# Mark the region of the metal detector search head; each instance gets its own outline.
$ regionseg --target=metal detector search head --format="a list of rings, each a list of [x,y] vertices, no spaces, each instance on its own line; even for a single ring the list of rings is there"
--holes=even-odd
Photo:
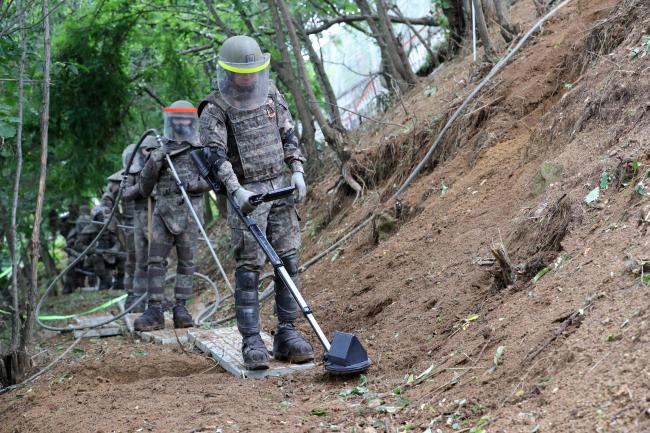
[[[324,366],[325,370],[333,374],[339,375],[356,374],[361,373],[369,369],[372,363],[368,356],[366,351],[357,337],[352,334],[336,331],[329,350],[325,353],[324,360]]]

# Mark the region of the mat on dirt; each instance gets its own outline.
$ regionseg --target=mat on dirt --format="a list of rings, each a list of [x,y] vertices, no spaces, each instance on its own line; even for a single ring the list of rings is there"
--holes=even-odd
[[[152,342],[152,343],[165,345],[182,343],[183,344],[188,341],[187,329],[174,329],[173,318],[169,312],[165,312],[165,329],[159,330],[142,332],[134,330],[134,321],[141,315],[138,313],[131,313],[124,316],[125,323],[129,332],[136,335],[146,342]]]
[[[172,316],[169,312],[165,312],[165,329],[160,330],[143,332],[134,330],[134,321],[142,314],[138,313],[129,313],[124,316],[124,320],[128,332],[137,336],[146,342],[150,342],[163,345],[176,344],[185,344],[188,340],[187,330],[193,328],[183,329],[174,329],[173,320]],[[124,303],[123,301],[119,303],[120,311],[124,312]]]
[[[114,321],[105,325],[88,330],[85,334],[83,330],[78,330],[74,331],[75,338],[79,338],[82,334],[86,338],[106,337],[120,335],[122,334],[122,329],[116,321]],[[75,318],[75,326],[90,327],[109,320],[115,316],[108,314],[97,315]]]
[[[195,345],[198,349],[211,356],[228,372],[237,377],[245,377],[257,378],[271,376],[283,376],[310,369],[316,366],[314,363],[296,364],[281,362],[271,359],[269,368],[265,370],[248,370],[244,365],[241,352],[242,338],[236,326],[205,330],[193,328],[188,332],[189,341]],[[272,347],[272,339],[270,335],[261,332],[262,339],[267,347]]]

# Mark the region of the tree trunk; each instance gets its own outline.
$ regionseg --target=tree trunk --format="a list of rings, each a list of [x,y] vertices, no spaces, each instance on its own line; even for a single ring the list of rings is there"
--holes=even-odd
[[[282,16],[291,43],[295,58],[299,75],[314,115],[326,140],[330,146],[334,150],[342,164],[342,173],[346,173],[346,167],[351,155],[349,149],[346,148],[342,132],[337,130],[329,125],[323,113],[320,109],[316,100],[314,92],[309,81],[297,35],[290,15],[287,7],[283,0],[269,0],[269,6],[272,8],[277,8]],[[349,174],[344,178],[348,184],[358,195],[362,193],[362,187]]]
[[[379,48],[382,61],[382,74],[384,75],[388,89],[391,94],[395,92],[394,84],[395,82],[401,91],[405,91],[408,87],[397,70],[396,70],[390,54],[388,50],[387,43],[382,36],[382,32],[377,21],[371,18],[366,21],[371,30],[371,32],[376,41]],[[366,0],[355,0],[355,2],[363,14],[369,16],[373,16],[373,12]]]
[[[13,311],[11,347],[11,352],[15,353],[19,347],[21,323],[19,304],[19,291],[18,280],[19,264],[20,260],[17,251],[17,214],[21,175],[23,162],[22,147],[23,118],[24,108],[24,82],[26,55],[25,14],[22,4],[22,0],[16,0],[16,6],[19,22],[20,44],[21,55],[19,65],[18,90],[18,120],[16,136],[16,168],[11,215],[11,223],[9,231],[10,251],[12,263],[12,274],[11,291]]]
[[[458,51],[458,49],[462,47],[462,42],[467,30],[465,14],[466,9],[463,6],[463,0],[450,0],[443,3],[444,7],[442,9],[443,13],[447,19],[449,26],[450,35],[449,40],[449,46],[448,51],[450,55]]]
[[[299,135],[299,140],[301,144],[306,151],[306,155],[308,159],[313,156],[316,151],[315,142],[315,134],[316,130],[314,124],[314,119],[299,82],[290,66],[282,65],[278,62],[272,61],[272,66],[279,80],[289,91],[293,97],[296,105],[297,115],[300,120],[302,129]]]
[[[494,0],[494,6],[498,21],[501,27],[501,34],[503,38],[506,43],[510,43],[514,39],[515,35],[519,33],[520,29],[512,23],[510,12],[508,7],[504,0]]]
[[[483,11],[482,6],[479,0],[472,0],[474,6],[476,17],[476,23],[478,32],[484,48],[484,54],[485,58],[488,62],[492,63],[496,57],[489,38],[489,34]]]
[[[440,63],[438,59],[437,53],[433,51],[429,43],[421,34],[415,27],[401,12],[398,6],[394,5],[393,9],[398,16],[403,19],[408,28],[413,32],[425,49],[431,58],[433,65],[437,67]]]
[[[276,45],[281,55],[281,61],[272,61],[272,66],[276,72],[277,76],[288,89],[293,96],[302,126],[302,131],[300,136],[300,140],[307,154],[306,157],[311,157],[315,152],[315,129],[311,112],[308,103],[305,99],[299,80],[296,76],[292,67],[290,57],[284,36],[285,34],[282,28],[282,23],[277,8],[271,7],[271,11],[276,39]]]
[[[379,17],[380,26],[383,27],[384,31],[389,42],[389,49],[393,54],[391,55],[395,56],[396,66],[402,72],[404,80],[410,85],[413,85],[417,83],[417,77],[412,68],[409,60],[402,43],[396,36],[393,30],[392,23],[388,13],[386,4],[384,0],[376,0],[377,10]]]
[[[31,289],[29,293],[26,320],[23,329],[21,351],[26,352],[32,338],[33,327],[35,320],[35,308],[38,290],[38,272],[40,232],[45,191],[45,184],[47,172],[48,142],[50,87],[50,68],[51,64],[50,39],[50,26],[48,0],[42,0],[42,6],[44,41],[43,78],[43,97],[41,117],[41,145],[40,168],[36,208],[34,216],[34,222],[31,241]]]
[[[534,5],[538,16],[540,17],[544,15],[548,12],[548,0],[533,0]]]
[[[330,81],[327,75],[323,64],[318,54],[315,50],[307,34],[306,34],[302,23],[298,23],[300,24],[296,27],[300,37],[307,48],[309,58],[314,68],[318,80],[322,90],[328,103],[328,111],[330,114],[332,126],[342,131],[344,129],[340,113],[338,106],[337,99]]]

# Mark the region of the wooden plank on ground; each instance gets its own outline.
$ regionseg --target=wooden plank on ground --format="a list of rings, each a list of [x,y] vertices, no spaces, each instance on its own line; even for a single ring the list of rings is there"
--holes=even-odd
[[[270,376],[282,376],[313,368],[316,365],[312,362],[303,364],[293,364],[271,360],[269,369],[263,370],[247,370],[243,363],[241,348],[242,339],[237,327],[233,326],[206,330],[194,328],[191,328],[188,333],[189,341],[206,354],[210,354],[226,371],[237,377],[251,377],[256,378]],[[272,348],[272,337],[262,331],[261,336],[267,348]]]

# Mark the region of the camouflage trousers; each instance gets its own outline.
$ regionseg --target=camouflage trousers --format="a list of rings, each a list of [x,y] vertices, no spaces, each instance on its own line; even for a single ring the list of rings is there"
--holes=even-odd
[[[106,290],[112,287],[117,288],[115,289],[121,288],[125,272],[125,257],[121,255],[115,255],[115,259],[108,263],[103,254],[94,253],[88,256],[88,262],[99,281],[99,290]],[[113,282],[113,270],[115,274],[115,285]]]
[[[63,293],[70,293],[74,292],[78,288],[84,286],[85,282],[85,275],[77,270],[82,268],[83,262],[82,260],[80,265],[78,264],[67,272],[64,277],[64,286]],[[69,266],[77,257],[70,255],[69,254],[67,262]]]
[[[131,294],[133,292],[135,265],[136,263],[134,237],[134,230],[124,229],[123,233],[125,242],[124,249],[125,247],[126,257],[124,279],[124,289]],[[125,219],[124,218],[123,224],[129,226],[133,226],[134,222],[134,218]]]
[[[176,279],[174,291],[176,299],[187,299],[192,295],[193,281],[193,275],[196,269],[194,262],[194,257],[196,245],[197,229],[195,223],[188,223],[188,229],[178,234],[171,233],[160,215],[154,213],[152,221],[152,236],[149,248],[148,269],[148,292],[150,300],[164,300],[164,284],[168,263],[167,259],[172,248],[175,247],[177,255]]]
[[[136,207],[134,217],[134,262],[133,293],[137,295],[141,295],[147,292],[148,249],[149,249],[147,211],[146,204],[144,208],[140,207]],[[152,204],[154,203],[152,199]]]
[[[249,216],[253,218],[260,229],[266,235],[279,257],[283,258],[296,255],[301,244],[299,218],[292,196],[281,200],[259,204]],[[228,223],[231,230],[231,245],[236,263],[236,269],[255,272],[261,272],[266,260],[266,256],[244,224],[228,203]],[[257,193],[263,193],[290,185],[289,179],[284,175],[270,180],[250,183],[243,185],[248,190]]]

